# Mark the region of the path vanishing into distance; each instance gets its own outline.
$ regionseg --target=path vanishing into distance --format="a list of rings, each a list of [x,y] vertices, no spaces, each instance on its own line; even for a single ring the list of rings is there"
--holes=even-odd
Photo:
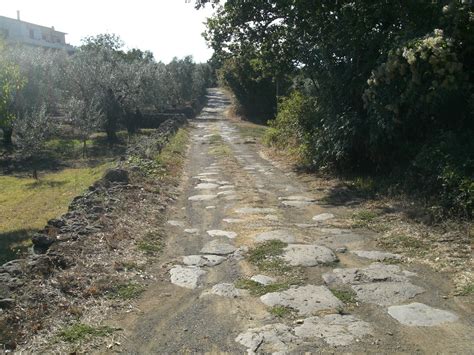
[[[127,313],[114,321],[126,330],[122,348],[125,353],[226,352],[250,353],[291,352],[332,353],[336,352],[409,353],[472,353],[474,347],[472,309],[448,296],[450,284],[439,274],[424,266],[404,263],[404,256],[377,250],[373,232],[344,228],[351,217],[351,203],[334,207],[324,203],[325,189],[311,189],[293,172],[284,169],[265,157],[252,139],[241,137],[238,126],[225,115],[231,104],[221,90],[211,89],[208,104],[197,118],[191,122],[191,140],[178,198],[170,212],[167,223],[167,243],[160,262],[151,270],[157,278],[137,304],[139,311]]]

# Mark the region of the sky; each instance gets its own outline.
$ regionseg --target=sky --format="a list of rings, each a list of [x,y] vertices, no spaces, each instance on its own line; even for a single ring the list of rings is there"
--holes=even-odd
[[[49,27],[54,26],[57,31],[67,32],[66,41],[73,45],[80,45],[82,37],[104,33],[114,33],[119,35],[126,44],[126,48],[136,48],[152,51],[156,59],[167,63],[174,57],[183,57],[187,55],[192,55],[196,62],[205,62],[212,54],[212,50],[208,48],[201,34],[205,29],[204,21],[213,13],[211,8],[195,10],[193,0],[188,3],[184,0],[40,0],[1,0],[0,15],[16,19],[16,11],[20,10],[21,20]]]

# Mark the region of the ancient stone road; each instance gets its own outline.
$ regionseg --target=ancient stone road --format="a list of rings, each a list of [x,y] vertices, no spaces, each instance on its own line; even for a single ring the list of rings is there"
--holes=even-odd
[[[163,258],[162,276],[139,304],[142,313],[130,316],[126,352],[135,353],[194,351],[267,352],[404,352],[469,353],[474,349],[472,320],[459,304],[443,297],[449,287],[434,273],[422,267],[404,264],[404,256],[375,249],[372,234],[361,230],[344,229],[342,222],[350,216],[350,206],[327,206],[320,202],[324,192],[312,191],[291,172],[286,172],[261,156],[252,140],[242,138],[237,127],[224,116],[229,103],[220,90],[210,90],[208,106],[192,124],[192,138],[181,194],[168,220],[169,239]],[[249,250],[279,240],[277,256],[264,255],[261,265],[249,259]],[[258,288],[260,293],[252,292],[252,288]]]

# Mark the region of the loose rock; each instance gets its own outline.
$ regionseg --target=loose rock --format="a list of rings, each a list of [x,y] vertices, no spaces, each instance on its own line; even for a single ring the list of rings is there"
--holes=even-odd
[[[188,200],[193,201],[207,201],[215,199],[218,196],[216,195],[205,194],[203,195],[195,195],[188,198]]]
[[[360,257],[378,261],[391,260],[399,260],[401,259],[401,255],[387,252],[375,251],[371,251],[356,250],[351,252],[353,253]]]
[[[268,285],[273,283],[277,280],[276,279],[271,277],[259,274],[260,275],[255,275],[251,277],[251,280],[263,285]]]

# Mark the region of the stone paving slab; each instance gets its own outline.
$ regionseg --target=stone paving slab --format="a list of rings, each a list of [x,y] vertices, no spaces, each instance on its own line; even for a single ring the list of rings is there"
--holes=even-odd
[[[317,215],[312,218],[314,221],[321,222],[326,221],[335,217],[334,214],[330,213],[322,213]]]
[[[425,327],[432,326],[437,326],[447,322],[454,322],[458,320],[458,316],[451,312],[431,307],[421,303],[411,303],[411,304],[396,306],[392,306],[387,309],[390,316],[391,316],[403,325],[412,326],[421,326]]]
[[[337,257],[332,250],[326,247],[317,245],[294,244],[290,244],[283,249],[282,259],[292,266],[304,266],[309,267],[324,264],[328,264],[337,261]]]
[[[218,265],[227,259],[224,257],[216,255],[189,255],[187,256],[183,256],[182,260],[185,265],[192,266],[214,266]]]
[[[214,199],[217,198],[217,195],[207,194],[204,194],[200,195],[194,195],[189,197],[188,200],[191,201],[209,201]]]
[[[233,283],[221,283],[213,286],[211,290],[205,293],[206,294],[210,294],[231,298],[235,298],[247,296],[249,295],[248,291],[246,290],[236,288]]]
[[[294,308],[300,315],[311,315],[318,311],[329,310],[335,310],[343,306],[343,303],[333,295],[331,291],[324,286],[305,285],[307,286],[294,286],[287,290],[279,292],[268,293],[260,297],[260,300],[266,305],[271,307],[279,305]]]
[[[185,288],[194,289],[200,286],[202,281],[202,277],[206,274],[206,271],[198,267],[194,266],[187,266],[183,267],[183,266],[178,265],[169,270],[172,283]]]
[[[274,213],[277,211],[273,208],[269,208],[251,207],[245,207],[241,208],[238,208],[234,211],[239,214],[261,214]]]
[[[226,237],[230,239],[237,237],[237,233],[232,231],[218,230],[208,230],[207,233],[209,236],[214,237]]]
[[[265,232],[259,234],[255,237],[255,241],[258,243],[264,242],[272,240],[277,240],[281,241],[285,243],[293,243],[297,240],[296,239],[289,231],[285,230],[275,230],[271,231]]]
[[[350,252],[360,257],[368,259],[377,261],[392,260],[399,260],[401,259],[401,255],[387,252],[377,251],[376,251],[355,250]]]
[[[373,335],[373,331],[370,324],[351,315],[330,314],[320,317],[312,317],[305,319],[302,325],[295,328],[295,335],[307,341],[313,340],[317,338],[324,340],[328,344],[334,346],[347,346],[369,335]]]
[[[385,306],[399,304],[411,299],[425,291],[424,289],[409,282],[378,282],[366,284],[354,285],[351,288],[357,293],[357,299],[362,302],[376,304],[381,306]]]
[[[262,353],[274,353],[278,352],[283,353],[287,351],[297,343],[298,339],[292,332],[292,328],[284,324],[278,323],[263,326],[263,327],[250,329],[238,335],[235,341],[246,347],[250,355],[257,352]]]
[[[236,247],[228,243],[222,242],[218,240],[213,240],[203,245],[205,246],[201,249],[201,253],[206,254],[223,255],[227,255],[232,253],[236,251],[237,249]]]
[[[398,265],[388,265],[380,263],[373,263],[365,268],[339,268],[335,269],[331,272],[326,273],[322,276],[327,285],[340,284],[348,284],[352,285],[376,282],[408,282],[410,277],[415,275],[414,273],[402,270]]]
[[[214,183],[200,183],[196,185],[195,189],[215,189],[219,187],[219,185]]]

